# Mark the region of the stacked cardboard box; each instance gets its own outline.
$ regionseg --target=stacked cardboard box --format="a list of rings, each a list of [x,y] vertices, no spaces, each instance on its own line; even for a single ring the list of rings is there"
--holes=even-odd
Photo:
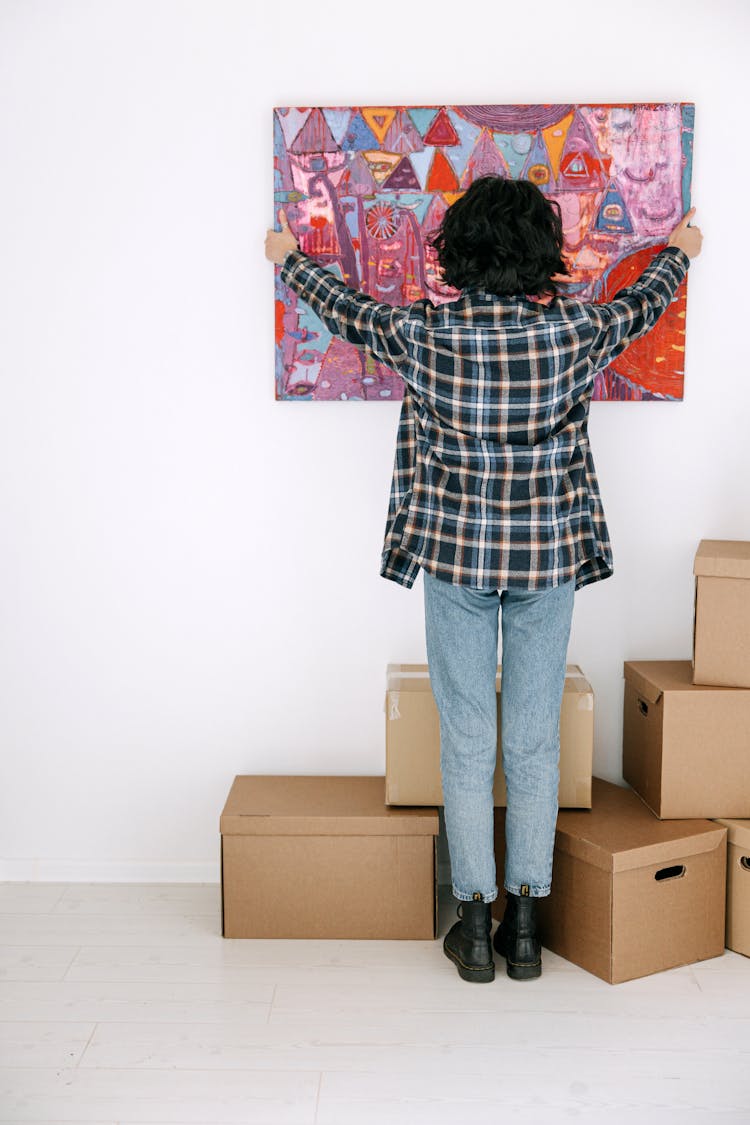
[[[243,775],[235,778],[220,819],[221,845],[222,935],[228,938],[344,938],[433,939],[437,933],[437,877],[436,844],[439,827],[437,808],[393,808],[386,806],[383,776]]]
[[[440,759],[440,720],[426,664],[388,664],[385,709],[386,719],[386,799],[389,804],[428,805],[443,805]],[[560,719],[560,776],[558,800],[560,807],[590,808],[591,804],[594,698],[591,686],[577,665],[567,666]],[[502,761],[501,718],[501,666],[498,665],[496,677],[497,735],[497,765],[494,781],[494,802],[496,806],[506,806],[506,792]]]
[[[750,541],[701,540],[694,560],[693,660],[626,662],[623,737],[623,776],[657,818],[666,819],[680,817],[709,818],[727,831],[725,946],[746,955],[750,954]]]
[[[442,802],[439,720],[426,665],[390,665],[386,693],[386,776],[240,775],[235,778],[220,818],[221,847],[222,935],[228,938],[433,938],[437,935],[439,806]],[[593,740],[593,692],[577,666],[568,669],[561,718],[564,748],[561,771],[561,804],[590,807]],[[506,799],[501,770],[495,796],[500,804]]]
[[[552,893],[539,902],[541,943],[612,983],[721,954],[725,946],[750,954],[750,544],[702,543],[697,556],[693,674],[688,661],[626,662],[622,787],[592,775],[594,695],[579,666],[568,666],[561,713],[560,779]],[[385,777],[237,776],[221,815],[222,931],[225,937],[427,938],[437,937],[437,906],[439,807],[444,803],[440,775],[440,725],[427,665],[388,665],[385,704]],[[505,786],[500,733],[501,667],[497,667],[498,751],[494,788],[498,885],[503,886]],[[503,892],[492,906],[496,918],[502,917]]]
[[[724,908],[727,829],[707,819],[662,821],[653,815],[631,789],[594,777],[592,809],[583,811],[561,810],[558,815],[550,895],[538,899],[539,934],[544,946],[612,984],[722,954],[724,947]],[[497,810],[495,844],[498,873],[502,872],[504,861],[504,810]],[[501,916],[504,900],[498,899],[497,918]]]
[[[631,789],[609,783],[592,775],[594,694],[579,666],[568,665],[561,712],[560,735],[560,775],[552,893],[539,901],[540,934],[544,945],[612,983],[720,954],[724,947],[724,883],[727,829],[707,819],[674,821],[667,825],[647,809]],[[392,665],[388,666],[386,700],[386,799],[391,803],[443,805],[440,771],[440,723],[426,665]],[[502,767],[501,710],[501,670],[498,666],[496,684],[498,720],[497,766],[494,783],[496,867],[500,886],[504,869],[504,815],[507,798]],[[493,905],[493,913],[499,920],[505,904],[502,893]]]

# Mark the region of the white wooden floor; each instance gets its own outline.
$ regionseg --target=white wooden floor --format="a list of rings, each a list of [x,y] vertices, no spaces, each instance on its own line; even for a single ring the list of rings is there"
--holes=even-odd
[[[226,1125],[489,1125],[568,1122],[615,1125],[747,1125],[750,1120],[750,959],[726,950],[722,957],[613,986],[544,950],[542,978],[529,982],[510,981],[499,957],[494,983],[464,983],[441,950],[442,936],[458,915],[449,887],[441,888],[441,937],[433,942],[228,940],[221,938],[219,888],[215,885],[50,884],[0,883],[0,1123]]]

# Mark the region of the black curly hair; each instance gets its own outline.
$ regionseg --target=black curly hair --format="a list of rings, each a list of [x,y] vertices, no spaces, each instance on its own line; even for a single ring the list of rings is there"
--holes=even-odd
[[[551,278],[552,274],[566,274],[568,267],[562,256],[563,234],[560,207],[558,201],[548,199],[536,185],[526,180],[514,180],[496,175],[485,175],[472,183],[467,191],[447,209],[439,230],[430,241],[436,251],[444,282],[457,289],[477,286],[499,296],[557,294],[559,288]]]

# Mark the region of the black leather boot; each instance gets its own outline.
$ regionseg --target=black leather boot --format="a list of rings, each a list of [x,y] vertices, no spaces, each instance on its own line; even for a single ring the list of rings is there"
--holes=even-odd
[[[494,949],[505,958],[507,975],[513,979],[522,980],[532,979],[540,976],[542,971],[541,954],[541,944],[537,935],[536,898],[527,894],[517,895],[506,890],[507,900],[503,918],[496,931],[493,940]]]
[[[443,947],[445,953],[456,965],[459,974],[465,981],[488,982],[494,980],[495,968],[490,937],[492,921],[491,912],[491,904],[483,902],[481,892],[474,892],[473,901],[461,901],[456,909],[460,920],[454,924],[444,938]]]

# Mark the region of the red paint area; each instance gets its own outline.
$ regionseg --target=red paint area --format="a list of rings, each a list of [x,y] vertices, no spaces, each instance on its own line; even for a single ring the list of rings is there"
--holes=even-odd
[[[675,299],[659,319],[651,331],[631,344],[609,365],[609,369],[647,391],[679,399],[683,397],[684,374],[685,318],[687,294],[687,278],[677,290]],[[656,253],[667,244],[661,243],[638,251],[621,260],[611,271],[598,301],[612,301],[619,290],[634,283]]]
[[[283,301],[277,299],[275,302],[275,338],[277,345],[280,345],[284,336],[284,323],[285,305]]]
[[[427,192],[439,191],[453,192],[459,190],[459,183],[454,170],[447,158],[441,151],[436,150],[427,181],[426,188]]]

